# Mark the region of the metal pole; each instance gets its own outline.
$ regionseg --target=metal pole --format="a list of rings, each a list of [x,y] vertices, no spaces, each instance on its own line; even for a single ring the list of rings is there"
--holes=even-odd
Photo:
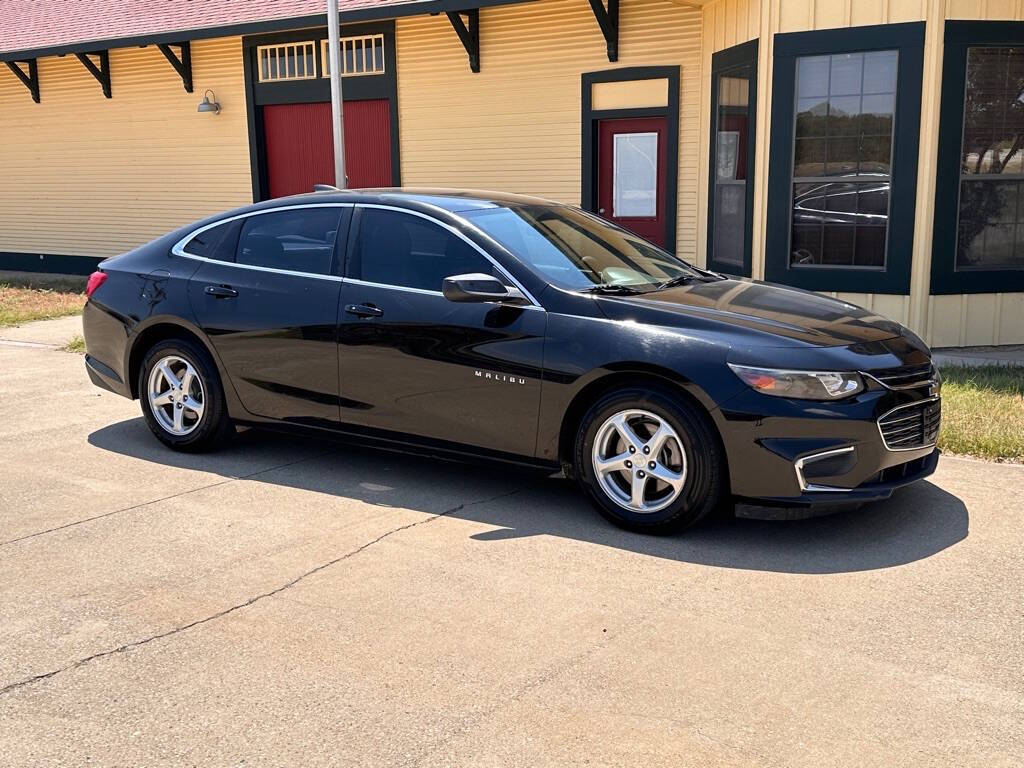
[[[347,188],[347,179],[345,171],[345,164],[343,114],[342,79],[340,49],[340,32],[338,0],[327,0],[328,30],[328,40],[333,139],[335,174],[335,186],[341,189]]]

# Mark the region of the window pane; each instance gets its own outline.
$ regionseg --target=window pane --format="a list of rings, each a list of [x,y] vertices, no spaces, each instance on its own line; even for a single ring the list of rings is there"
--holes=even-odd
[[[798,58],[797,70],[796,137],[794,150],[791,266],[825,265],[855,267],[881,267],[885,262],[898,51],[878,51]],[[835,178],[835,182],[822,184],[822,177]]]
[[[962,157],[964,173],[1024,173],[1024,147],[1020,146],[1024,138],[1024,47],[972,47],[968,49],[965,93],[964,142]]]
[[[238,235],[243,222],[240,218],[236,220],[214,227],[196,235],[187,243],[183,250],[189,254],[222,261],[234,261]]]
[[[444,278],[456,275],[474,273],[494,274],[493,264],[465,241],[434,223],[410,214],[379,209],[366,208],[361,210],[358,243],[348,268],[348,276],[380,284],[436,291],[441,291]]]
[[[796,138],[825,136],[828,108],[828,102],[827,97],[811,97],[798,100],[796,123]]]
[[[862,81],[863,53],[845,53],[831,56],[830,80],[829,91],[830,95],[859,95],[862,91]]]
[[[319,274],[329,274],[340,216],[340,209],[331,207],[287,210],[253,216],[245,219],[240,238],[237,259],[238,263]]]
[[[713,216],[714,226],[714,246],[713,255],[716,260],[729,264],[742,265],[744,257],[746,184],[721,184],[716,187],[715,207]]]
[[[657,177],[658,137],[656,133],[633,133],[629,134],[616,134],[614,138],[613,217],[655,217],[657,212]]]
[[[878,51],[864,53],[864,75],[863,94],[895,93],[896,88],[896,81],[898,69],[898,53],[894,51]]]
[[[1024,213],[1020,200],[1024,194],[1021,181],[974,180],[967,177],[961,184],[957,258],[956,265],[958,269],[1003,269],[1024,267]]]
[[[829,70],[829,56],[817,56],[815,57],[802,57],[798,59],[797,94],[799,98],[824,97],[828,95]]]

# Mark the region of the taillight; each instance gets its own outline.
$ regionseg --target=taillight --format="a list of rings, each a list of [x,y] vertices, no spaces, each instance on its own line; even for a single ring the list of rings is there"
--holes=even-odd
[[[86,288],[86,293],[87,297],[91,297],[94,292],[107,280],[108,276],[107,274],[101,271],[95,271],[89,276]]]

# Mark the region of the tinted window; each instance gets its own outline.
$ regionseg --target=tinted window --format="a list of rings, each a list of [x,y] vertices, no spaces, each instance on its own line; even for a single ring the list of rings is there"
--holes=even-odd
[[[444,278],[459,274],[476,273],[495,274],[492,263],[462,239],[434,223],[411,214],[381,209],[366,208],[361,210],[358,240],[350,260],[347,272],[349,277],[375,283],[437,291],[441,290]]]
[[[224,261],[234,261],[238,237],[242,224],[242,219],[237,219],[221,225],[216,226],[195,235],[185,246],[183,250],[189,254]]]
[[[244,220],[239,242],[237,262],[243,264],[318,274],[329,274],[340,217],[341,209],[337,207],[299,208],[252,216]]]

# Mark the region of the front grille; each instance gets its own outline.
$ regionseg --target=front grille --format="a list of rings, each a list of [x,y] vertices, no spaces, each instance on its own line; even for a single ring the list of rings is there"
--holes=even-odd
[[[867,373],[887,387],[894,389],[904,389],[929,385],[935,378],[935,370],[931,363],[921,365],[905,366],[894,368],[879,369],[867,371]]]
[[[897,408],[889,412],[879,419],[878,424],[886,447],[891,450],[903,450],[930,446],[935,444],[939,430],[941,415],[940,400],[928,400]]]

